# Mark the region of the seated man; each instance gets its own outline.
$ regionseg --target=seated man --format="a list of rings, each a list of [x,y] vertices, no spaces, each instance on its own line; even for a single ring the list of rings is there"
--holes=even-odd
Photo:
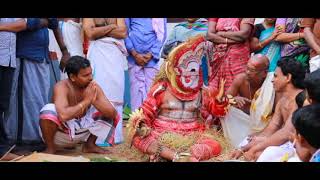
[[[250,111],[251,101],[253,98],[257,98],[258,91],[261,87],[267,75],[268,68],[269,64],[268,57],[259,54],[254,56],[248,61],[247,68],[246,72],[237,75],[235,79],[230,87],[227,91],[226,94],[234,96],[236,103],[236,107],[230,107],[229,111],[225,118],[221,122],[223,129],[225,137],[229,139],[234,147],[237,147],[244,138],[250,133],[251,129],[250,117]]]
[[[275,107],[275,111],[270,122],[265,129],[264,129],[259,133],[250,137],[248,144],[243,144],[241,150],[244,151],[248,151],[244,155],[247,160],[256,160],[265,149],[270,146],[278,146],[283,145],[283,148],[291,147],[292,145],[286,143],[289,139],[292,132],[294,132],[294,128],[291,122],[291,115],[297,108],[295,101],[295,96],[302,91],[303,87],[303,82],[305,75],[306,70],[300,63],[291,58],[283,58],[277,63],[278,67],[276,69],[274,76],[273,83],[276,93],[281,93],[282,95]],[[235,153],[234,156],[236,159],[240,154]]]
[[[294,112],[293,115],[292,122],[296,130],[295,139],[295,146],[297,154],[299,157],[299,159],[305,162],[311,161],[312,162],[320,162],[320,130],[319,132],[320,126],[320,113],[319,115],[320,110],[320,106],[319,104],[315,104],[313,105],[309,105],[301,108]]]
[[[92,81],[92,71],[89,60],[86,59],[80,56],[73,56],[68,61],[65,70],[68,76],[68,79],[59,82],[55,85],[53,95],[53,104],[48,104],[43,107],[40,112],[40,126],[44,142],[47,146],[46,153],[55,153],[57,147],[72,147],[81,142],[85,141],[82,151],[88,153],[107,153],[108,151],[96,146],[95,141],[97,140],[106,140],[108,143],[113,144],[114,136],[114,129],[116,126],[119,118],[115,109],[107,99],[99,85]]]

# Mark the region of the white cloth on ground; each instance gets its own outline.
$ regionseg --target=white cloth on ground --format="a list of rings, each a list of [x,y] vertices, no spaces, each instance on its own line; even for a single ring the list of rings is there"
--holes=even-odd
[[[250,132],[249,119],[249,115],[245,113],[241,110],[235,107],[231,106],[227,115],[221,120],[221,124],[223,129],[224,135],[227,139],[229,139],[233,147],[237,147],[240,143]]]
[[[259,157],[256,162],[282,162],[287,161],[295,155],[295,151],[294,144],[289,141],[279,146],[270,146],[265,149]]]

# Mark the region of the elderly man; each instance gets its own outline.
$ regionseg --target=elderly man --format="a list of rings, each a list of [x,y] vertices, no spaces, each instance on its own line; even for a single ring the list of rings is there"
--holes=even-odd
[[[107,99],[99,85],[93,82],[92,71],[89,60],[86,59],[80,56],[73,56],[68,62],[65,69],[68,75],[68,79],[61,81],[54,86],[53,104],[48,104],[43,107],[40,113],[40,125],[43,139],[47,147],[46,153],[55,153],[58,147],[72,147],[81,142],[86,142],[82,150],[87,153],[108,153],[108,151],[101,148],[95,144],[96,140],[106,141],[111,144],[113,144],[114,138],[114,128],[116,127],[119,117],[115,109]]]
[[[226,116],[221,122],[225,136],[230,139],[231,143],[234,147],[237,147],[243,139],[253,131],[252,129],[256,128],[254,122],[258,120],[260,124],[262,119],[251,120],[250,115],[250,111],[251,101],[256,99],[260,94],[260,89],[266,78],[269,65],[269,61],[267,57],[263,55],[258,54],[251,57],[247,64],[247,68],[246,72],[237,75],[235,79],[230,87],[226,92],[226,94],[234,96],[236,103],[235,107],[230,107],[229,112]]]

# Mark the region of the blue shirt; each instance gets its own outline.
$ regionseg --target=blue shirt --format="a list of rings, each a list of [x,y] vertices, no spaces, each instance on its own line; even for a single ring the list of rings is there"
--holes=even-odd
[[[4,31],[0,31],[0,66],[16,68],[16,33],[12,32]],[[16,18],[0,18],[0,23],[9,23],[14,22],[18,19]]]
[[[165,38],[164,39],[163,41],[159,41],[157,38],[156,32],[154,30],[152,24],[152,18],[126,18],[125,20],[128,32],[128,36],[125,40],[126,47],[128,51],[129,52],[130,52],[134,49],[137,53],[147,54],[148,52],[152,53],[153,57],[145,66],[146,67],[152,67],[156,65],[159,60],[160,56],[160,52],[164,42]],[[130,54],[128,57],[128,62],[132,64],[136,63],[135,62],[134,57]],[[164,22],[165,32],[164,37],[167,37],[166,36],[166,19]]]
[[[49,33],[47,28],[45,27],[41,28],[40,25],[40,18],[27,18],[27,29],[24,31],[17,33],[17,50],[16,54],[18,58],[24,58],[33,61],[42,62],[46,59],[47,60],[49,60],[49,55],[48,57],[49,51],[48,47],[49,45]],[[53,29],[59,28],[58,27],[58,22],[57,18],[49,18],[49,23],[48,28]]]

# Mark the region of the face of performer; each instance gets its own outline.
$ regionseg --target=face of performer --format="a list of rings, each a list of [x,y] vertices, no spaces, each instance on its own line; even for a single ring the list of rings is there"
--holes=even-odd
[[[200,74],[200,64],[198,60],[194,57],[193,56],[189,58],[187,58],[183,61],[179,65],[176,69],[177,77],[178,84],[181,84],[182,87],[179,87],[183,90],[191,89],[196,88],[199,86]]]
[[[86,88],[90,83],[93,79],[92,73],[92,69],[91,67],[87,67],[87,68],[80,69],[79,73],[77,74],[71,74],[70,78],[73,83],[77,86],[81,88]]]

